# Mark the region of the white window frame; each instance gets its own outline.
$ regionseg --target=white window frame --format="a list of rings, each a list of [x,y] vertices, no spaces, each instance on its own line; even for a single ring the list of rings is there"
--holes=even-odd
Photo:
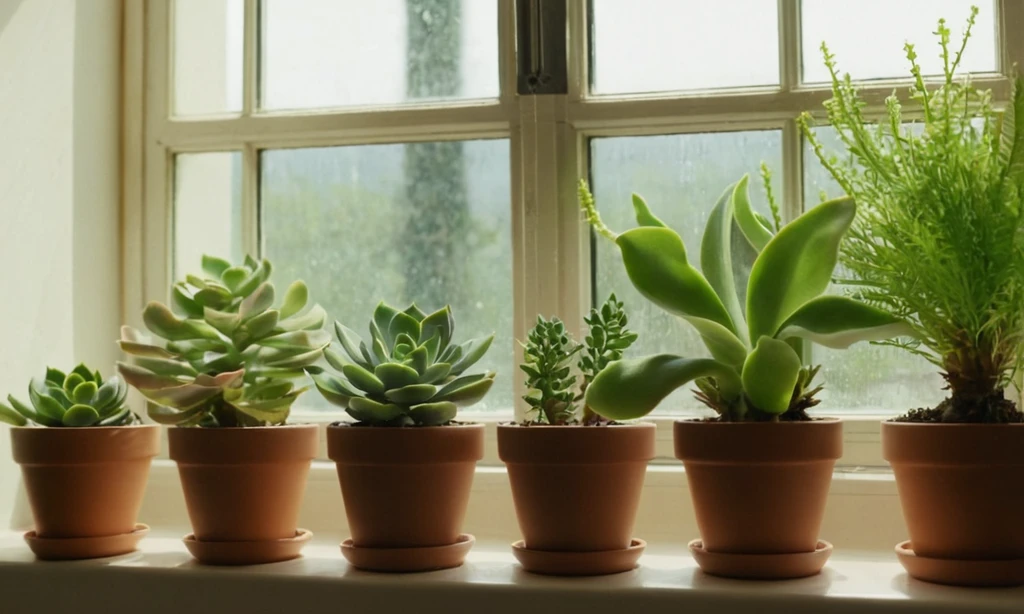
[[[537,314],[557,315],[578,335],[590,302],[590,233],[576,208],[576,179],[588,173],[589,138],[766,129],[781,130],[783,155],[782,182],[786,205],[784,220],[794,219],[803,209],[803,146],[796,118],[804,110],[816,112],[831,94],[826,84],[800,84],[800,0],[778,0],[780,85],[709,92],[668,92],[641,95],[589,96],[587,0],[568,0],[569,92],[565,95],[521,96],[516,95],[515,1],[498,0],[499,99],[299,112],[260,112],[257,99],[259,1],[245,0],[242,112],[236,116],[203,119],[170,118],[172,0],[125,1],[122,321],[140,327],[142,308],[149,299],[166,300],[171,280],[171,221],[173,156],[179,152],[240,151],[242,156],[242,244],[248,253],[258,253],[258,158],[261,149],[483,138],[509,138],[511,158],[514,337],[522,340]],[[1024,31],[1024,1],[998,0],[999,72],[976,77],[978,86],[993,88],[997,102],[1008,98],[1010,66],[1024,64],[1024,38],[1009,33]],[[839,464],[848,468],[885,467],[879,448],[879,422],[890,414],[845,413],[846,452]],[[863,85],[870,112],[881,112],[883,98],[904,82],[878,80]],[[659,426],[658,460],[672,462],[671,417],[653,417]],[[498,464],[494,424],[510,415],[465,414],[490,425],[485,463]],[[339,414],[304,416],[300,419],[330,422]],[[502,376],[515,378],[515,390],[522,390],[522,374],[517,370]]]

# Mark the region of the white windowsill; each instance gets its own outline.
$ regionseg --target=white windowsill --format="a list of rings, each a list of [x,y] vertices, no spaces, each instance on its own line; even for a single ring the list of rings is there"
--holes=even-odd
[[[909,579],[892,556],[836,552],[822,574],[810,578],[781,582],[755,582],[721,579],[702,574],[686,553],[647,553],[641,560],[641,567],[628,573],[595,578],[557,578],[532,575],[519,568],[505,545],[479,542],[462,568],[437,572],[406,575],[372,574],[351,569],[341,556],[337,544],[320,541],[306,547],[303,559],[249,568],[204,567],[192,562],[178,537],[151,536],[142,541],[141,552],[102,560],[70,562],[35,562],[17,532],[0,532],[0,598],[6,614],[25,612],[86,612],[167,614],[217,612],[345,612],[349,614],[391,612],[442,613],[482,611],[490,614],[586,611],[591,614],[633,611],[700,614],[705,612],[815,614],[871,611],[875,614],[911,612],[947,613],[1020,612],[1024,589],[962,589],[928,584]]]

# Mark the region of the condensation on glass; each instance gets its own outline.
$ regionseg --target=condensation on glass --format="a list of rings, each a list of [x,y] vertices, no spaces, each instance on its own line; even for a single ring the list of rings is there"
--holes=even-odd
[[[774,85],[779,83],[777,8],[777,0],[729,0],[723,3],[704,0],[592,0],[591,49],[591,90],[596,94],[615,94],[714,89]]]
[[[499,90],[497,0],[264,0],[261,64],[261,107],[272,110],[384,105],[437,100],[496,98]]]
[[[366,336],[371,313],[380,299],[402,308],[413,302],[428,313],[450,303],[455,317],[457,338],[463,340],[496,333],[494,344],[478,368],[499,373],[491,393],[470,411],[507,411],[513,404],[514,367],[509,146],[507,140],[480,140],[273,150],[261,154],[261,210],[264,253],[275,265],[275,280],[304,279],[310,286],[312,299],[322,305],[332,317]],[[315,395],[305,395],[301,406],[327,409],[327,405]]]
[[[173,37],[172,46],[174,92],[172,114],[179,116],[219,115],[237,113],[242,110],[242,85],[243,63],[244,0],[174,0],[173,5]]]
[[[725,188],[750,173],[750,193],[754,209],[770,218],[770,212],[759,175],[759,167],[762,160],[781,176],[782,139],[780,130],[632,137],[595,138],[590,141],[592,189],[599,211],[610,229],[619,232],[636,226],[631,200],[631,192],[643,196],[654,212],[682,237],[692,264],[699,269],[699,248],[705,225],[713,207]],[[612,291],[625,303],[633,330],[639,334],[639,339],[629,351],[630,356],[669,353],[690,357],[707,357],[707,350],[691,326],[643,298],[630,283],[617,248],[605,238],[596,236],[594,278],[596,301],[600,302]],[[705,409],[685,386],[669,396],[655,412],[662,415]],[[783,197],[781,184],[776,178],[772,187],[778,201]],[[740,240],[733,243],[735,249],[745,249],[745,243]]]
[[[818,413],[841,412],[846,410],[880,413],[902,412],[913,408],[933,406],[944,398],[943,384],[937,367],[924,359],[898,348],[861,342],[845,350],[835,350],[811,345],[810,362],[823,365],[818,381],[826,387],[819,397],[822,401]],[[803,181],[806,207],[811,207],[826,199],[843,195],[843,191],[821,164],[806,140],[803,153],[804,165]],[[815,130],[827,153],[842,152],[840,138],[832,127],[822,127]],[[830,293],[841,294],[850,289],[834,284]],[[911,125],[906,128],[913,131],[921,129]]]
[[[812,0],[801,3],[803,81],[809,83],[818,83],[830,80],[820,49],[822,41],[827,43],[831,53],[835,54],[841,74],[849,72],[855,80],[910,77],[910,66],[903,49],[905,41],[914,44],[924,75],[942,75],[942,62],[936,29],[939,17],[945,18],[952,35],[951,49],[959,49],[962,31],[970,14],[971,5],[978,5],[980,11],[961,65],[964,72],[992,72],[997,71],[996,2],[972,0],[858,0]]]
[[[174,279],[180,279],[190,273],[198,273],[201,269],[201,258],[204,253],[238,262],[244,257],[242,239],[241,168],[241,152],[182,153],[175,156],[174,172],[173,227]]]

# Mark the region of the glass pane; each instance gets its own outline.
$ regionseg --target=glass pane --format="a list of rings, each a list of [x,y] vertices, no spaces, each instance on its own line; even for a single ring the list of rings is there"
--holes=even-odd
[[[910,77],[909,66],[903,47],[905,42],[914,43],[923,73],[929,75],[941,74],[942,66],[937,37],[933,33],[940,17],[945,17],[956,50],[972,4],[981,8],[961,64],[961,70],[973,72],[995,71],[997,67],[996,52],[996,17],[995,1],[980,2],[974,0],[872,0],[815,0],[802,3],[802,57],[804,81],[809,83],[826,82],[831,80],[823,63],[820,45],[824,40],[836,58],[841,73],[849,72],[855,80]]]
[[[180,154],[175,157],[174,212],[174,279],[180,279],[186,274],[200,272],[202,254],[208,254],[240,262],[243,257],[241,211],[241,152],[216,152],[212,153]]]
[[[718,3],[701,0],[592,0],[592,92],[600,94],[613,94],[773,85],[779,83],[777,8],[777,0],[729,0],[727,11]]]
[[[174,0],[173,46],[174,78],[173,111],[175,115],[212,115],[240,112],[242,108],[242,47],[244,23],[244,0]]]
[[[513,406],[513,346],[509,146],[506,140],[377,145],[268,151],[262,155],[261,208],[265,255],[274,262],[277,280],[305,279],[313,297],[331,316],[364,335],[374,307],[381,300],[403,308],[414,301],[426,312],[451,304],[455,317],[457,338],[462,340],[497,333],[493,346],[477,367],[500,374],[488,396],[469,411],[510,411]],[[315,395],[304,395],[304,407],[331,408]]]
[[[747,173],[751,174],[750,193],[755,209],[768,217],[770,213],[758,174],[759,163],[763,160],[780,176],[781,172],[781,133],[777,131],[742,132],[636,137],[597,138],[591,140],[591,172],[594,196],[602,216],[609,227],[618,232],[636,226],[631,203],[631,192],[642,195],[657,215],[681,235],[692,263],[699,268],[699,246],[710,211],[725,188]],[[694,357],[707,356],[708,352],[691,326],[646,300],[634,289],[623,267],[618,249],[606,239],[595,238],[595,291],[600,302],[612,291],[624,302],[633,328],[640,336],[628,353],[632,356],[660,353],[671,353]],[[686,386],[669,396],[656,411],[661,415],[704,409]],[[781,202],[781,185],[777,179],[772,187]],[[744,243],[734,242],[738,249]]]
[[[388,105],[415,101],[484,98],[498,97],[497,1],[491,0],[265,0],[262,56],[262,107],[269,109],[295,109],[371,105]]]
[[[933,406],[945,397],[942,380],[936,367],[924,359],[897,348],[858,343],[845,350],[834,350],[812,345],[811,361],[823,365],[818,382],[826,387],[820,396],[822,400],[819,413],[834,413],[846,411],[859,411],[892,414],[902,413],[912,408]],[[804,190],[807,207],[819,203],[821,199],[841,196],[843,191],[819,162],[812,149],[804,142]],[[833,153],[843,151],[838,136],[830,126],[815,129],[827,152]],[[842,293],[844,288],[834,286],[829,292]]]

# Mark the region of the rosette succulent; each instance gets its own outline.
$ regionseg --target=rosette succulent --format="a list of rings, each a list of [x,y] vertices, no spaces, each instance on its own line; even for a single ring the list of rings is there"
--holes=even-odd
[[[803,365],[802,346],[804,339],[833,348],[844,348],[857,341],[886,339],[914,332],[901,318],[848,297],[823,294],[830,284],[842,240],[853,221],[857,207],[848,196],[820,204],[785,226],[775,225],[752,211],[747,187],[748,177],[727,188],[711,211],[700,248],[700,271],[691,264],[681,236],[656,217],[638,195],[632,200],[639,227],[616,235],[602,223],[585,182],[580,183],[580,202],[593,228],[618,246],[630,281],[645,298],[695,327],[712,357],[704,358],[664,354],[610,363],[589,385],[584,399],[594,412],[612,419],[632,419],[648,414],[672,391],[694,380],[698,388],[697,398],[719,413],[722,421],[791,420],[808,419],[804,411],[817,402],[812,381],[817,369]],[[733,225],[752,249],[733,251]],[[732,262],[737,252],[757,255],[751,262]],[[738,283],[746,288],[745,307],[741,304]]]
[[[125,382],[116,375],[104,380],[100,372],[89,369],[86,365],[80,364],[67,374],[57,369],[48,368],[44,378],[32,378],[28,388],[29,405],[11,395],[7,397],[9,405],[0,402],[0,421],[16,426],[34,425],[56,427],[118,426],[137,424],[141,421],[125,404],[128,388]]]
[[[343,408],[360,423],[383,426],[434,426],[447,424],[454,419],[459,408],[471,405],[481,400],[492,387],[495,372],[463,375],[465,371],[482,358],[492,343],[495,335],[471,340],[460,345],[453,343],[454,319],[449,306],[428,315],[413,304],[402,312],[382,302],[376,308],[369,324],[370,338],[367,344],[357,333],[338,322],[334,326],[344,355],[328,349],[323,353],[328,364],[340,373],[333,373],[320,367],[306,368],[325,400]]]
[[[147,329],[165,342],[154,345],[147,335],[129,327],[123,327],[120,347],[133,358],[132,364],[118,363],[119,373],[151,402],[149,416],[159,423],[189,426],[258,426],[284,424],[294,401],[306,388],[296,387],[295,380],[305,379],[304,368],[317,362],[330,342],[329,334],[322,329],[326,314],[318,304],[307,309],[308,289],[301,280],[290,284],[279,307],[274,307],[275,289],[269,279],[272,268],[267,259],[260,262],[248,257],[242,266],[233,266],[226,261],[204,255],[202,265],[206,278],[190,275],[172,287],[172,308],[157,302],[149,303],[142,314]]]

